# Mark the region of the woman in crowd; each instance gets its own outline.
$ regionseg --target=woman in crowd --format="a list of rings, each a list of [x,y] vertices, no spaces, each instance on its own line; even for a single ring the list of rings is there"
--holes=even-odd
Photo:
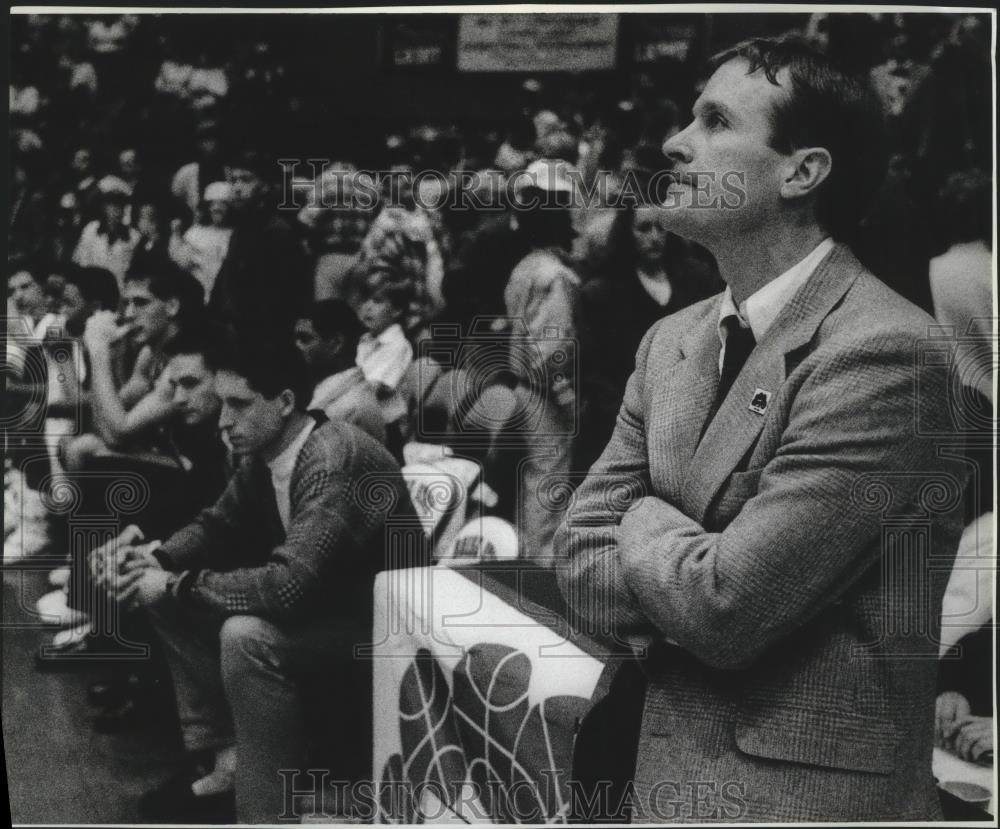
[[[583,284],[581,303],[581,398],[586,405],[580,416],[580,432],[576,443],[575,468],[585,471],[596,459],[610,438],[627,380],[633,369],[636,351],[645,332],[659,319],[722,290],[723,286],[710,254],[664,229],[660,221],[662,209],[647,202],[636,207],[622,207],[614,218],[610,234],[604,272]]]

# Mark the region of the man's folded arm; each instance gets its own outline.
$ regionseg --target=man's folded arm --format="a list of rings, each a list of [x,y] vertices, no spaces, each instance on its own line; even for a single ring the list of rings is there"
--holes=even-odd
[[[961,472],[937,455],[933,440],[915,436],[915,373],[912,340],[888,350],[884,342],[871,342],[848,361],[836,358],[817,368],[799,389],[779,451],[762,470],[758,492],[722,532],[710,533],[673,506],[653,497],[641,499],[622,521],[620,540],[624,580],[662,636],[671,639],[715,668],[742,668],[832,604],[882,556],[883,511],[865,504],[865,490],[891,493],[892,503],[911,516],[926,481],[949,476],[956,492],[962,492]],[[936,369],[922,369],[921,416],[944,419],[946,386]],[[913,582],[926,588],[926,574]],[[956,539],[961,517],[954,519]]]
[[[572,503],[555,537],[555,563],[559,585],[572,612],[600,636],[610,637],[623,644],[645,644],[654,631],[631,590],[625,582],[620,560],[620,520],[633,501],[651,492],[641,398],[647,359],[655,327],[647,333],[638,350],[635,371],[629,380],[612,439],[575,493]]]

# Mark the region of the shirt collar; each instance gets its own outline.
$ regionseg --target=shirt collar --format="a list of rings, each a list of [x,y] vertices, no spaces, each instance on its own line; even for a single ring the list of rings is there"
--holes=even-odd
[[[103,219],[98,220],[97,234],[107,237],[109,245],[119,241],[128,243],[131,239],[131,229],[123,223],[118,225],[114,232],[107,227]]]
[[[803,259],[750,296],[737,308],[732,296],[731,288],[727,286],[724,292],[719,313],[719,336],[724,345],[727,331],[722,321],[731,316],[736,316],[742,327],[751,329],[757,342],[761,340],[790,299],[808,279],[820,262],[834,246],[833,240],[827,237]]]
[[[382,345],[402,339],[406,339],[401,326],[399,323],[395,323],[376,336],[371,334],[371,332],[367,332],[362,335],[361,339],[369,343],[377,343]]]

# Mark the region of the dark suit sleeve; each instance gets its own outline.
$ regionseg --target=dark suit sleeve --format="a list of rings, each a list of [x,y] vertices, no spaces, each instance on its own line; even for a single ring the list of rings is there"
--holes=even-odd
[[[960,513],[933,505],[944,491],[961,490],[963,473],[945,458],[938,457],[935,441],[917,433],[916,422],[931,434],[946,429],[947,385],[943,369],[917,365],[913,336],[899,334],[869,338],[847,349],[833,347],[813,355],[815,365],[794,396],[778,452],[761,470],[757,490],[722,533],[710,533],[669,504],[655,498],[644,498],[621,521],[619,542],[625,584],[663,636],[669,637],[710,665],[723,668],[743,668],[837,600],[883,555],[882,533],[887,514],[905,522],[929,511],[949,544],[961,532]],[[915,600],[912,612],[939,613],[941,608],[925,609]],[[890,573],[890,579],[918,578],[904,573]]]
[[[619,523],[631,503],[651,491],[648,465],[642,400],[645,378],[645,368],[652,340],[658,327],[654,326],[645,336],[638,350],[635,371],[629,380],[612,438],[574,495],[573,502],[555,536],[554,544],[558,582],[570,608],[589,633],[625,644],[647,644],[655,632],[625,580],[618,553]]]

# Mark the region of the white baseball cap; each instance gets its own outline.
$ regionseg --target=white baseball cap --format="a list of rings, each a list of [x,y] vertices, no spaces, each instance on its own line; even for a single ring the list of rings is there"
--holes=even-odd
[[[559,192],[572,193],[575,188],[570,174],[571,166],[568,162],[557,159],[540,159],[533,162],[522,172],[516,175],[515,192],[519,192],[528,187],[533,187],[546,192]]]
[[[228,182],[220,181],[210,183],[205,189],[204,194],[205,201],[227,201],[231,199],[232,193],[232,188]]]

